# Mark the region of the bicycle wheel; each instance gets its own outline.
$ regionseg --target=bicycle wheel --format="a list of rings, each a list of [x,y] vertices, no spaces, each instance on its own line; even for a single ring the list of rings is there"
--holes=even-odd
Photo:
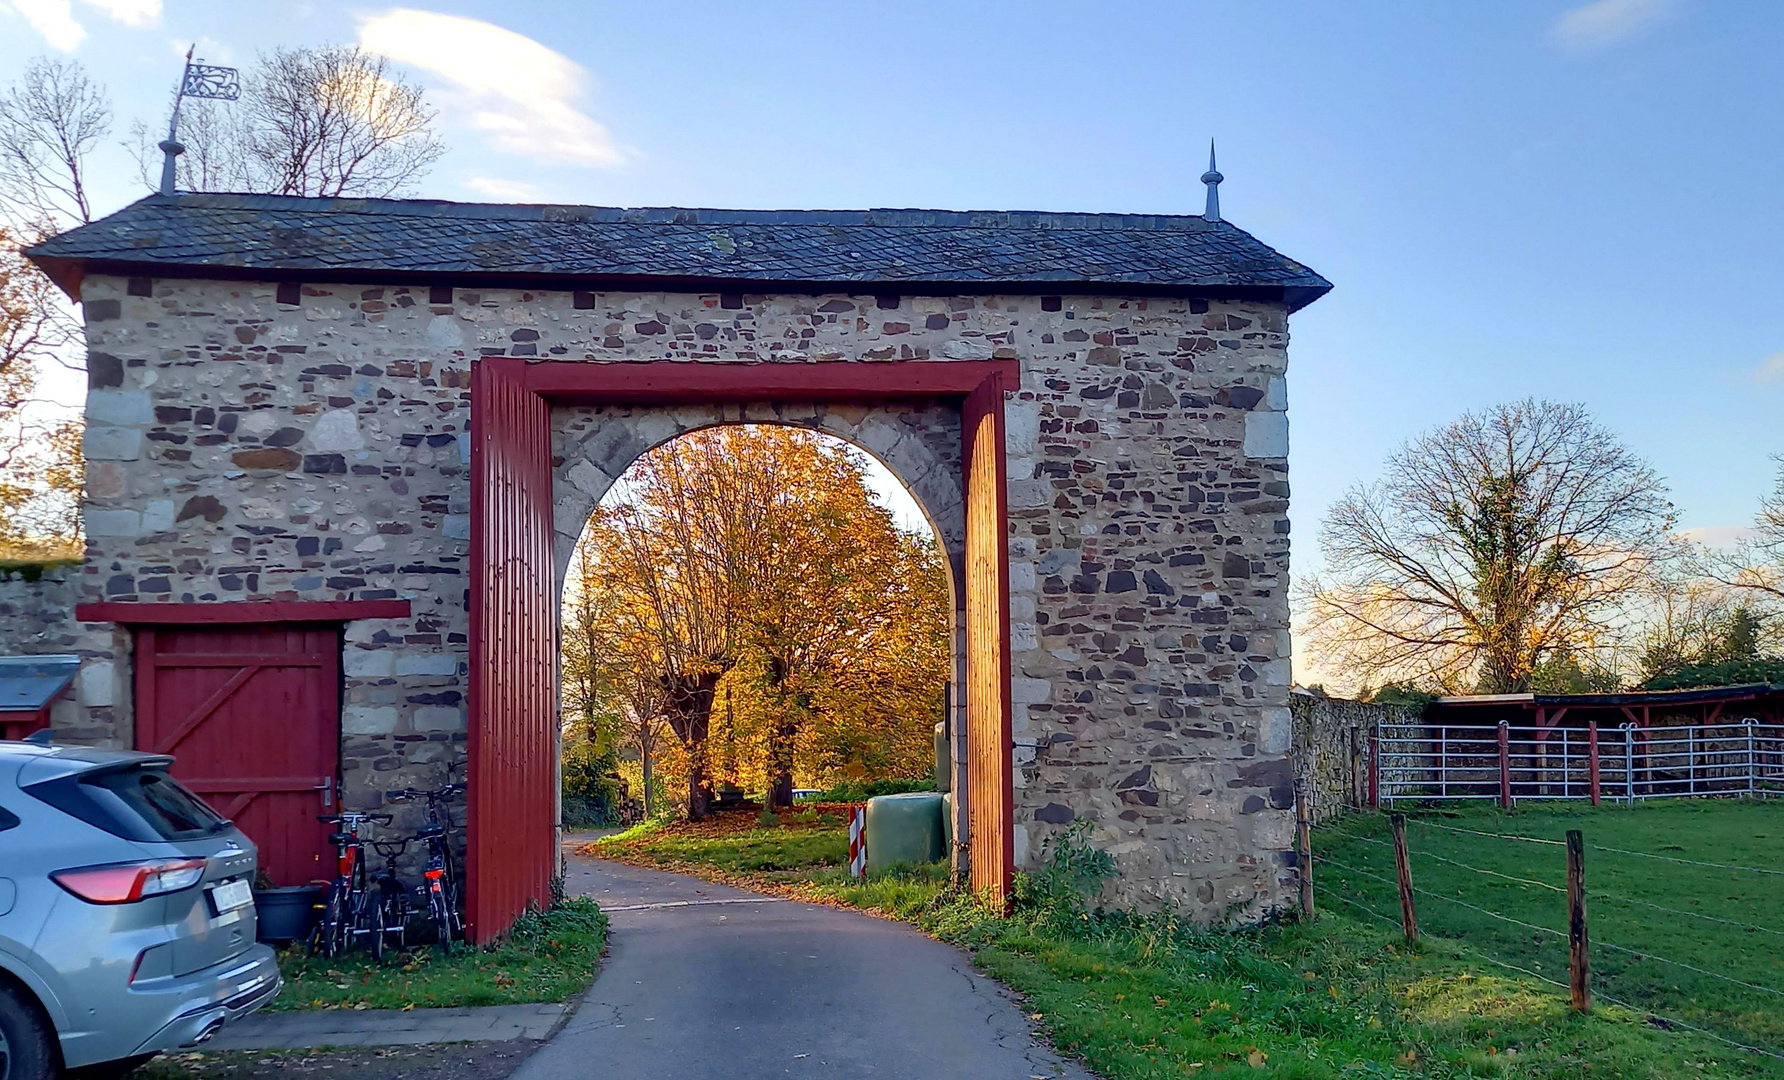
[[[383,908],[376,886],[357,894],[355,916],[353,922],[353,935],[370,953],[374,962],[382,962],[385,950]]]
[[[380,914],[381,934],[385,950],[394,949],[401,953],[406,947],[406,929],[409,912],[409,905],[405,890],[395,878],[382,878],[373,883],[374,898]]]
[[[455,936],[454,917],[444,887],[438,879],[428,881],[428,897],[430,918],[435,928],[439,946],[444,953],[450,954]]]
[[[341,882],[337,881],[330,886],[323,913],[314,930],[310,950],[311,955],[319,954],[332,959],[344,952],[348,929],[348,918],[345,890]]]

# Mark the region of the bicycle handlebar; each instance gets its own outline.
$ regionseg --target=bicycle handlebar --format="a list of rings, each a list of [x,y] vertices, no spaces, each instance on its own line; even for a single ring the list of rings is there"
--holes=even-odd
[[[419,798],[440,800],[464,791],[466,786],[462,783],[453,783],[439,789],[429,790],[406,788],[390,793],[387,797],[395,801],[407,801]]]
[[[393,821],[393,816],[388,814],[374,814],[349,811],[333,815],[317,815],[316,820],[321,823],[329,824],[336,823],[347,825],[354,823],[348,819],[386,825]]]

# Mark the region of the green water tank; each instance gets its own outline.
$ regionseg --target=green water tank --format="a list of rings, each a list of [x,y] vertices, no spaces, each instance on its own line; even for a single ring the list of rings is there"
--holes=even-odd
[[[937,791],[946,792],[951,789],[952,769],[951,753],[946,733],[946,725],[938,722],[934,728],[935,782]]]
[[[929,862],[943,859],[946,850],[943,833],[943,795],[935,792],[913,792],[872,798],[867,801],[865,826],[868,865],[872,868],[883,868],[899,862]]]

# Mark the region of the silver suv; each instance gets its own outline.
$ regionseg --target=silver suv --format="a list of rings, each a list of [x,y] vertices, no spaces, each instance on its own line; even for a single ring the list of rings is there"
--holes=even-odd
[[[103,1065],[106,1072],[122,1073],[162,1051],[195,1044],[274,998],[282,983],[271,948],[256,942],[256,919],[251,890],[257,861],[253,843],[168,775],[169,757],[28,742],[0,742],[0,1080],[45,1080],[66,1069]]]

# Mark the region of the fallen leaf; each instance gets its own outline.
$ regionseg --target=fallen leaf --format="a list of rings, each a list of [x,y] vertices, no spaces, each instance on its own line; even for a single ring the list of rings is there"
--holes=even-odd
[[[1247,1057],[1247,1061],[1250,1066],[1254,1068],[1259,1068],[1263,1067],[1267,1059],[1267,1055],[1258,1049],[1252,1048]]]

